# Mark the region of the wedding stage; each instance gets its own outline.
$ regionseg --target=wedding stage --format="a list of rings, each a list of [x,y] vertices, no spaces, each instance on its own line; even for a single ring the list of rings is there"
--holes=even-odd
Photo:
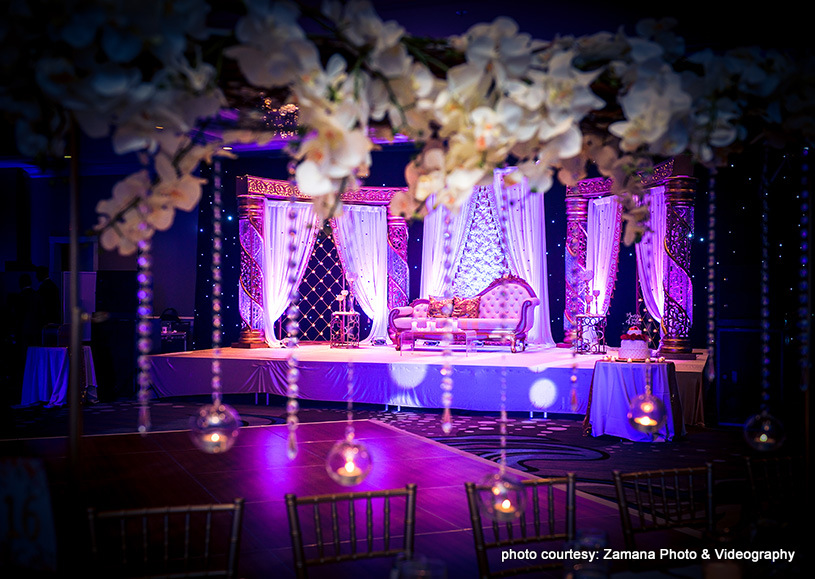
[[[507,346],[481,346],[474,353],[455,347],[452,353],[454,387],[452,409],[497,412],[501,406],[501,374],[506,371],[506,409],[511,412],[585,414],[595,363],[603,357],[599,355],[573,355],[571,349],[530,347],[526,352],[510,353]],[[445,359],[439,347],[419,346],[414,350],[396,351],[393,346],[362,346],[358,348],[332,348],[326,343],[304,343],[297,347],[299,378],[299,397],[304,400],[338,402],[347,400],[349,367],[353,375],[353,398],[355,402],[400,407],[442,409],[441,369]],[[219,355],[222,372],[222,392],[227,393],[286,396],[289,349],[284,348],[222,348]],[[214,350],[199,350],[150,356],[151,377],[155,396],[159,398],[208,394],[211,390],[210,378]],[[675,360],[678,387],[686,424],[699,424],[703,422],[702,396],[703,372],[707,359],[706,351],[696,350],[696,360]],[[577,378],[573,389],[571,378],[573,371]]]

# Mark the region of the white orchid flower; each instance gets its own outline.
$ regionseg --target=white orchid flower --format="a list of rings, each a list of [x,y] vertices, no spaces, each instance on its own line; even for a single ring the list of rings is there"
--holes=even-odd
[[[155,157],[155,166],[159,181],[152,187],[153,195],[158,203],[190,212],[197,204],[201,196],[201,186],[208,181],[204,178],[196,177],[189,173],[180,173],[166,155],[160,154]]]
[[[146,170],[141,170],[120,181],[114,186],[111,198],[97,202],[96,210],[100,217],[96,229],[100,231],[100,243],[105,249],[110,250],[118,249],[121,254],[125,255],[132,254],[136,250],[138,242],[148,238],[152,233],[152,228],[147,224],[142,206],[142,202],[146,199],[151,185],[149,177]]]

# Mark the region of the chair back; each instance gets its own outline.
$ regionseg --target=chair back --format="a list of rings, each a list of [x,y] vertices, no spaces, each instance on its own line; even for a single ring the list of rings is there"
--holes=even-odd
[[[232,578],[237,576],[244,501],[239,498],[230,504],[210,504],[99,511],[94,508],[88,508],[91,552],[94,574],[103,577],[179,577],[216,576]]]
[[[644,533],[664,531],[676,528],[689,528],[703,531],[711,537],[714,529],[713,486],[712,464],[708,463],[703,467],[677,468],[625,473],[615,470],[613,474],[626,549],[632,550],[636,548],[636,536]]]
[[[416,484],[408,484],[405,488],[375,491],[364,491],[299,497],[291,493],[285,496],[289,522],[296,576],[300,578],[307,578],[309,567],[361,559],[392,558],[401,553],[408,559],[413,556],[414,549],[416,494]],[[310,516],[301,518],[301,511]]]
[[[507,576],[563,567],[563,561],[537,558],[534,563],[520,565],[502,564],[501,569],[497,569],[499,561],[490,555],[505,547],[534,544],[540,552],[540,545],[551,544],[552,549],[562,548],[575,537],[575,505],[576,485],[574,472],[565,476],[521,481],[527,491],[526,508],[517,520],[508,522],[489,521],[486,531],[481,516],[481,506],[478,495],[489,488],[470,482],[465,483],[472,526],[480,579]],[[558,485],[565,485],[565,494],[554,493]]]

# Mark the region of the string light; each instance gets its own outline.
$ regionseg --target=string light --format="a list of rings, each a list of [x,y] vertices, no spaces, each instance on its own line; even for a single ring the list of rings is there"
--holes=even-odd
[[[744,435],[748,444],[759,451],[768,451],[777,449],[782,445],[785,439],[784,428],[780,421],[769,413],[770,342],[769,297],[769,222],[768,218],[769,210],[769,185],[767,175],[767,156],[766,151],[762,168],[760,187],[761,203],[761,288],[760,292],[761,306],[761,401],[759,413],[750,418],[744,425]]]
[[[502,362],[500,374],[500,417],[499,421],[500,443],[499,472],[487,475],[479,487],[479,497],[483,509],[488,517],[499,522],[510,521],[520,517],[524,512],[526,501],[526,494],[525,487],[519,479],[506,472],[506,444],[507,422],[506,402],[507,370],[504,353],[502,357]],[[501,186],[502,204],[503,210],[499,217],[500,232],[503,248],[507,248],[507,212],[509,211],[508,196],[503,186]],[[506,307],[507,299],[506,284],[501,284],[500,305],[501,317],[506,318]]]
[[[441,423],[442,431],[446,434],[452,433],[452,416],[451,409],[453,397],[453,384],[452,344],[453,336],[451,332],[452,327],[449,320],[452,315],[453,306],[450,297],[452,287],[451,274],[452,261],[451,232],[450,228],[451,220],[449,210],[444,217],[444,242],[443,246],[444,258],[444,301],[442,312],[445,319],[445,327],[447,331],[443,336],[443,345],[441,374],[442,404],[443,409]]]
[[[191,418],[190,434],[195,444],[205,452],[213,454],[225,452],[232,447],[240,431],[240,417],[234,409],[222,401],[222,379],[221,356],[222,326],[222,277],[221,266],[223,249],[221,179],[220,162],[216,159],[213,165],[213,243],[211,273],[212,277],[212,341],[213,355],[211,365],[211,381],[212,403],[202,407],[197,414]]]
[[[478,494],[481,505],[487,517],[499,522],[511,521],[518,518],[523,514],[526,503],[526,491],[522,482],[516,477],[506,472],[506,441],[507,425],[506,398],[507,372],[505,364],[501,369],[500,386],[500,401],[501,406],[499,423],[500,441],[500,448],[499,471],[488,475],[482,480],[478,488]]]
[[[330,477],[343,486],[355,486],[362,482],[368,475],[372,467],[372,458],[366,446],[362,443],[355,440],[355,431],[353,423],[354,369],[353,362],[349,360],[347,367],[347,425],[344,439],[335,443],[329,453],[326,463],[326,469]]]
[[[343,486],[354,486],[362,482],[368,475],[372,467],[372,458],[366,446],[362,443],[355,440],[355,431],[353,421],[354,378],[354,366],[353,361],[349,355],[346,370],[347,398],[347,423],[344,439],[335,443],[329,453],[326,462],[326,469],[330,477]],[[357,277],[356,272],[346,272],[343,266],[343,287],[347,277],[350,293],[343,290],[340,295],[343,311],[354,311],[354,301],[353,294]],[[347,219],[347,233],[349,237],[354,237],[354,222],[347,213],[335,218],[331,223],[336,224],[339,219]],[[348,336],[343,335],[340,341],[345,341]],[[358,344],[358,328],[356,328],[357,338]],[[346,296],[348,301],[346,310]]]
[[[139,404],[138,431],[143,434],[149,431],[151,427],[151,419],[149,403],[149,393],[150,381],[149,372],[150,366],[149,357],[152,347],[152,328],[151,324],[153,295],[152,286],[152,270],[151,243],[150,239],[145,239],[138,242],[137,277],[139,286],[138,293],[138,384],[139,388],[138,397]]]
[[[577,353],[576,348],[571,348],[572,362],[570,380],[570,407],[572,411],[576,413],[579,409],[579,403],[577,391],[577,383],[578,379],[577,372],[578,365],[577,360]]]
[[[808,156],[810,148],[806,147],[802,151],[801,174],[800,213],[799,233],[801,254],[799,261],[799,360],[801,375],[800,379],[801,391],[807,391],[809,384],[811,361],[810,357],[811,349],[810,337],[811,325],[810,261],[811,257],[810,235],[811,219],[811,206],[808,180],[809,170]]]
[[[299,314],[297,303],[299,295],[297,287],[296,238],[296,211],[294,207],[295,199],[293,194],[289,200],[288,223],[289,228],[288,232],[289,240],[287,249],[288,255],[287,267],[288,279],[291,289],[289,299],[289,306],[286,312],[287,319],[285,328],[286,336],[285,345],[288,351],[287,360],[287,426],[288,430],[287,445],[287,457],[292,460],[298,455],[298,447],[296,433],[299,423],[298,415],[299,407],[299,379],[298,356],[297,350],[299,327],[297,319]],[[291,165],[289,170],[293,172]]]
[[[716,377],[715,358],[715,345],[716,341],[715,330],[715,289],[716,275],[715,258],[716,240],[715,236],[716,214],[716,176],[715,171],[711,171],[708,190],[708,244],[707,248],[708,256],[707,283],[707,347],[708,351],[707,370],[707,379],[712,384]]]

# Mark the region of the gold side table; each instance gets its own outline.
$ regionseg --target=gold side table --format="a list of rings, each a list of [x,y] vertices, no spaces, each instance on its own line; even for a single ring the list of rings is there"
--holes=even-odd
[[[339,312],[332,312],[330,327],[330,348],[358,348],[360,340],[360,317],[358,312],[354,311],[348,312],[341,311]]]
[[[607,352],[606,335],[606,316],[598,314],[578,314],[576,317],[576,333],[573,348],[576,353],[589,354],[604,354]]]

